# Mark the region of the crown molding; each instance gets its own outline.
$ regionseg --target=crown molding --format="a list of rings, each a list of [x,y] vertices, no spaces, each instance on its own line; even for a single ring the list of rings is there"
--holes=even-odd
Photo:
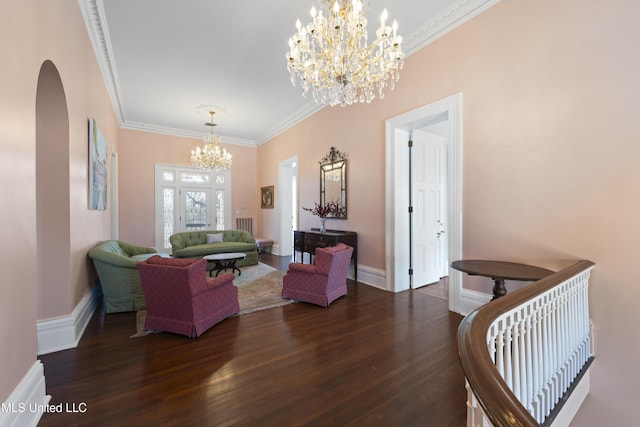
[[[126,115],[121,93],[115,60],[112,53],[111,38],[105,18],[105,13],[102,0],[78,0],[79,6],[82,13],[98,64],[104,79],[114,112],[118,120],[121,124],[125,121]]]
[[[98,64],[104,79],[114,112],[121,128],[198,139],[202,139],[202,133],[181,129],[161,126],[145,123],[133,122],[126,119],[127,115],[122,99],[123,99],[118,76],[117,69],[113,55],[110,35],[105,17],[103,0],[78,0],[79,4]],[[221,141],[226,144],[256,147],[255,141],[239,138],[221,136]]]
[[[121,128],[155,133],[189,138],[202,140],[204,133],[169,127],[161,126],[145,123],[128,121],[120,124]],[[256,143],[252,140],[245,139],[220,135],[221,143],[232,145],[246,146],[251,147],[256,147]]]
[[[105,82],[115,115],[121,127],[124,128],[199,139],[202,135],[196,132],[144,123],[137,123],[128,121],[119,82],[116,64],[112,52],[112,48],[102,0],[78,0],[78,1],[97,60]],[[406,57],[408,57],[502,0],[459,0],[442,11],[434,18],[408,36],[404,44]],[[290,116],[266,132],[255,141],[221,136],[223,142],[229,144],[256,147],[263,144],[291,127],[321,110],[326,106],[310,101]]]
[[[459,0],[447,8],[438,13],[433,19],[427,22],[421,27],[408,35],[404,43],[406,56],[409,56],[418,51],[479,14],[502,0]]]

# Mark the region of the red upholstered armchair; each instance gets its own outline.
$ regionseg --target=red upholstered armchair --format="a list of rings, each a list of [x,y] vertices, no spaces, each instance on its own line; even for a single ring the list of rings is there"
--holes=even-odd
[[[226,318],[239,312],[238,289],[233,284],[234,275],[229,272],[214,278],[206,277],[206,260],[163,258],[159,256],[154,256],[137,264],[141,280],[141,284],[146,302],[147,313],[144,327],[148,330],[160,330],[184,335],[194,338],[199,336],[212,326]]]
[[[283,284],[282,297],[311,303],[325,307],[338,298],[347,294],[346,280],[353,248],[342,243],[333,247],[317,248],[313,264],[290,263],[287,273],[283,278]]]

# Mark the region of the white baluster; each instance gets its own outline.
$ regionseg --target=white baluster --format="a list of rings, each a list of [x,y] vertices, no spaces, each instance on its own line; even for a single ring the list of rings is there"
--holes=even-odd
[[[567,390],[591,355],[591,335],[589,319],[588,289],[589,269],[503,315],[495,320],[487,335],[487,348],[490,356],[500,374],[516,396],[538,422],[542,424],[555,405]],[[476,401],[473,392],[469,389],[468,426],[487,426],[491,425]]]

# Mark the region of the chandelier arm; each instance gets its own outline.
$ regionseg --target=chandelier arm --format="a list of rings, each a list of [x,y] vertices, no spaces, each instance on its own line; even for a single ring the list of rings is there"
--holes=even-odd
[[[322,56],[326,58],[330,58],[330,55],[327,49],[325,49],[324,44],[320,43],[316,43],[316,45],[321,52]],[[314,52],[314,51],[311,47],[311,43],[309,43],[309,46],[305,46],[305,48],[304,52],[311,56]],[[329,46],[333,45],[332,44],[330,39],[328,39],[326,34],[321,34],[321,35],[327,43],[325,43]],[[322,70],[323,73],[327,78],[326,73],[327,75],[326,70]]]
[[[336,46],[335,39],[342,40],[342,35],[335,37],[330,37],[328,33],[320,32],[320,35],[325,43],[316,43],[321,53],[326,59],[330,59],[331,57],[329,50],[336,50]],[[358,43],[357,38],[352,35],[347,40],[348,47],[347,52],[348,55],[346,61],[344,55],[340,55],[342,59],[341,64],[344,70],[340,70],[340,73],[336,73],[335,67],[332,67],[334,74],[344,75],[345,71],[345,63],[347,64],[352,63],[352,59]],[[313,49],[307,49],[307,52],[313,53]],[[329,49],[324,49],[325,44],[331,48]],[[339,29],[337,33],[343,33]],[[313,35],[308,36],[313,38]],[[342,49],[340,49],[340,50],[342,54]]]

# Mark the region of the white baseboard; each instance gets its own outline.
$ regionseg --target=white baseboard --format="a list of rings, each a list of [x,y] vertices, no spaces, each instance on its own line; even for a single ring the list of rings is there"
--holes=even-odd
[[[48,403],[51,397],[46,394],[44,371],[42,363],[37,359],[23,378],[0,408],[0,426],[15,427],[35,427],[43,414],[43,409]]]
[[[99,297],[99,285],[95,285],[90,292],[87,292],[75,308],[70,316],[47,320],[37,322],[38,355],[41,355],[76,347],[97,305]]]
[[[460,302],[461,306],[460,314],[465,316],[491,300],[492,295],[476,291],[463,288],[461,294]]]
[[[363,283],[386,291],[386,276],[385,271],[362,265],[358,265],[358,283]],[[349,278],[354,279],[354,273],[352,269],[349,274]]]

